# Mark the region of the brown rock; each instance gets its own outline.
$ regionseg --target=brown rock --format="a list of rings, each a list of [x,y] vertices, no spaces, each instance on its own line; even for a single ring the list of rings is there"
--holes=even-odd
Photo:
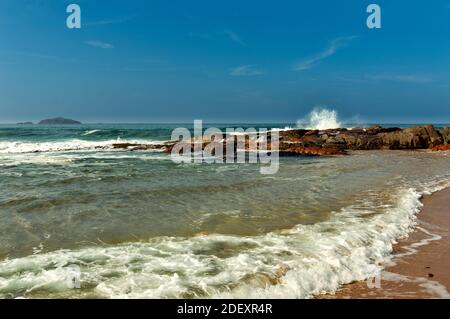
[[[134,151],[139,150],[150,150],[164,147],[164,145],[144,144],[124,143],[117,143],[113,144],[113,146],[114,149],[121,149]]]
[[[433,151],[450,151],[450,144],[444,144],[436,146],[431,149]]]
[[[436,150],[447,150],[448,146],[442,144],[449,144],[450,134],[450,127],[437,130],[431,125],[404,129],[396,128],[384,128],[377,125],[367,129],[359,128],[349,130],[345,129],[315,130],[305,130],[297,129],[280,132],[280,139],[279,148],[281,156],[312,155],[339,155],[346,154],[346,150],[364,150],[387,149],[421,149],[432,148]],[[148,149],[155,146],[146,146],[135,144],[120,143],[115,145],[116,148],[131,149],[131,150],[142,149]],[[168,143],[164,145],[166,152],[170,153],[173,147],[174,143]],[[208,139],[203,139],[201,142],[203,148],[210,143]],[[249,141],[246,137],[245,146],[247,151],[249,148]],[[193,150],[194,145],[193,140],[188,143]],[[271,137],[269,135],[268,140],[270,146]],[[224,143],[224,153],[226,149],[226,143]]]
[[[298,146],[294,146],[282,151],[279,152],[280,156],[320,156],[342,155],[346,155],[346,152],[341,150],[337,148],[319,147],[310,147]]]
[[[116,149],[127,149],[131,147],[135,147],[139,145],[140,144],[124,143],[115,143],[114,145],[113,143],[113,148]]]
[[[450,127],[444,127],[444,128],[439,130],[439,131],[441,134],[444,141],[444,143],[449,144],[450,144]]]
[[[306,131],[305,136],[318,135],[319,131],[317,130],[312,130],[307,132]]]
[[[379,125],[375,125],[367,129],[365,129],[365,133],[371,135],[373,135],[381,133],[388,133],[397,131],[401,131],[401,129],[397,127],[389,128],[384,128]]]
[[[384,147],[391,149],[424,149],[442,144],[443,144],[443,139],[440,133],[431,125],[425,126],[420,126],[412,128],[408,128],[403,130],[387,133],[383,133],[379,134],[382,141]]]
[[[279,138],[281,142],[283,140],[296,141],[302,138],[308,131],[309,130],[298,129],[292,129],[294,130],[281,131],[279,134]]]

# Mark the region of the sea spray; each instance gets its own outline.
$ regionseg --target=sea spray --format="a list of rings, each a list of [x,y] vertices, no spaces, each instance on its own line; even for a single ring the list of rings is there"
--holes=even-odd
[[[300,128],[313,130],[314,129],[320,130],[340,128],[343,124],[338,121],[338,115],[337,111],[324,108],[316,108],[305,118],[297,121],[297,126]]]

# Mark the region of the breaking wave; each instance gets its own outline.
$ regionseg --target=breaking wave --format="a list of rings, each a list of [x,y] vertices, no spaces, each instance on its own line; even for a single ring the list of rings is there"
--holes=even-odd
[[[338,115],[337,111],[324,108],[316,108],[305,118],[297,121],[297,127],[304,129],[309,129],[313,130],[315,129],[320,130],[333,129],[342,127],[342,123],[338,121]]]
[[[54,152],[77,151],[85,151],[107,149],[113,149],[113,145],[119,143],[143,144],[156,145],[163,144],[165,141],[141,140],[120,140],[122,139],[99,141],[89,141],[77,139],[72,139],[74,140],[46,142],[32,142],[6,141],[0,142],[0,153],[13,154],[27,153]]]
[[[101,130],[95,129],[93,130],[91,130],[87,131],[81,135],[85,136],[94,134],[98,132],[101,132]]]
[[[252,298],[309,298],[321,293],[335,291],[343,284],[373,276],[381,270],[382,264],[390,259],[394,241],[410,233],[416,222],[416,215],[422,206],[419,193],[413,189],[405,189],[398,194],[397,205],[375,215],[357,208],[349,207],[333,213],[329,220],[312,225],[298,225],[291,229],[258,236],[243,237],[213,234],[190,237],[166,237],[154,238],[149,241],[111,246],[85,248],[77,250],[58,250],[0,262],[0,297],[7,298],[48,296],[59,297],[144,298],[193,298],[202,297],[221,298],[225,297]],[[75,289],[73,285],[74,267],[79,271],[80,289]]]

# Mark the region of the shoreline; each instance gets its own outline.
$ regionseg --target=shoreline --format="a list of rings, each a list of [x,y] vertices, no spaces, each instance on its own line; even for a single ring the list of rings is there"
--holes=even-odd
[[[397,299],[450,298],[450,249],[450,186],[430,195],[424,195],[422,199],[423,207],[418,216],[417,224],[413,232],[406,238],[400,240],[394,247],[392,262],[386,266],[382,272],[379,288],[369,288],[367,281],[351,283],[343,286],[336,293],[316,296],[320,299],[376,299],[380,298]]]

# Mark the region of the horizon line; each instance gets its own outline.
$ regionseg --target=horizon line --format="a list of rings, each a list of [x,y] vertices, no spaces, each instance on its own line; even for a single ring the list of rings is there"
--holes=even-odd
[[[116,124],[135,125],[158,124],[192,124],[194,120],[186,121],[160,121],[138,122],[101,122],[93,121],[83,122],[80,124],[41,124],[29,121],[19,122],[21,121],[7,122],[0,122],[0,125],[17,125],[24,126],[30,125],[38,126],[36,125],[45,126],[69,126],[92,125],[112,125]],[[446,122],[434,121],[368,121],[364,122],[340,121],[343,125],[386,125],[390,124],[403,125],[450,125],[450,121]],[[230,120],[202,120],[203,123],[210,124],[281,124],[286,125],[290,124],[295,125],[298,121],[280,121],[240,120],[236,121]],[[29,122],[32,124],[22,124]]]

